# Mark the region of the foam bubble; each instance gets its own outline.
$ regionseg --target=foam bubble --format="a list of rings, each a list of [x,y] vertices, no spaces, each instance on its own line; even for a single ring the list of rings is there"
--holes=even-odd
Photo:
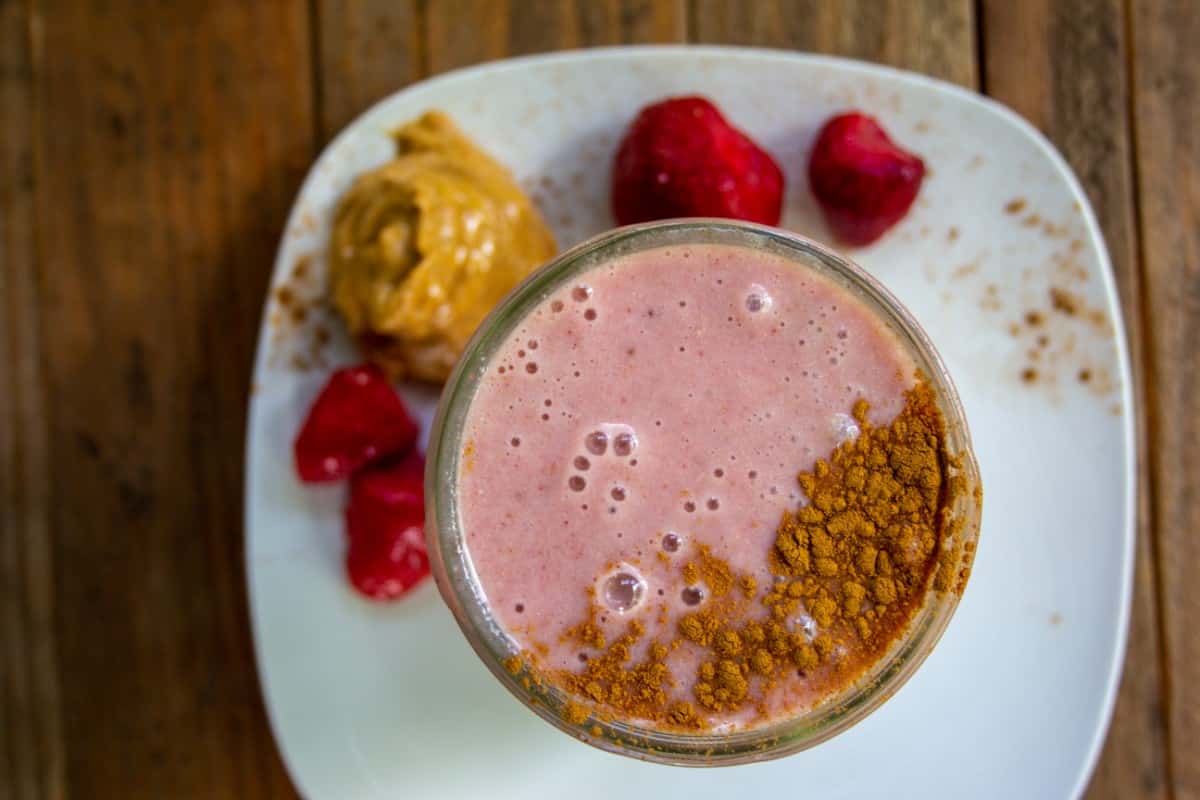
[[[602,455],[607,451],[608,441],[607,433],[597,430],[590,433],[586,438],[585,443],[588,451],[597,456]]]
[[[752,284],[749,288],[744,301],[747,311],[754,313],[758,313],[769,310],[773,303],[773,299],[765,287],[758,284]]]
[[[815,619],[806,613],[801,612],[794,621],[795,626],[805,635],[806,639],[810,642],[817,636],[817,625]]]
[[[839,444],[855,440],[861,433],[860,427],[855,419],[849,415],[842,413],[836,413],[831,418],[830,423],[830,427],[836,442]]]
[[[613,442],[613,451],[615,455],[622,457],[627,457],[637,448],[637,438],[635,432],[631,431],[622,431],[615,436]]]
[[[602,579],[600,596],[607,607],[612,610],[623,614],[636,608],[641,602],[646,590],[646,581],[634,568],[626,564],[622,564],[617,571]]]

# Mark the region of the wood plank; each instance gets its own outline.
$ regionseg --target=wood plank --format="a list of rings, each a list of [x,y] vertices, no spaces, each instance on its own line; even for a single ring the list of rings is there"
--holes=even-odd
[[[422,33],[422,10],[416,0],[319,0],[315,4],[316,69],[318,92],[319,138],[323,144],[362,111],[381,98],[425,76],[424,37]]]
[[[683,0],[638,0],[503,2],[492,0],[433,0],[427,4],[411,0],[316,0],[315,9],[320,137],[324,142],[370,104],[424,76],[473,63],[515,55],[582,46],[643,42],[682,41],[685,35]]]
[[[33,123],[33,17],[28,2],[0,2],[0,177],[0,276],[0,361],[6,366],[0,375],[0,523],[0,661],[0,796],[22,800],[64,796],[64,759],[54,634],[53,557],[48,534],[47,457],[39,341],[40,310],[36,298]]]
[[[242,563],[241,519],[243,428],[253,346],[273,253],[289,203],[314,152],[308,10],[301,0],[148,5],[132,0],[44,0],[36,86],[35,178],[41,354],[46,386],[40,412],[47,427],[49,532],[53,542],[55,623],[67,794],[80,797],[269,797],[291,793],[270,737],[255,677]]]
[[[429,72],[434,73],[474,63],[503,57],[587,46],[684,41],[687,33],[686,16],[683,0],[429,0],[426,16],[426,32]]]
[[[1200,37],[1200,5],[1193,0],[1132,0],[1130,18],[1133,53],[1133,115],[1138,169],[1139,215],[1146,316],[1155,323],[1147,328],[1149,444],[1162,618],[1169,692],[1166,707],[1169,775],[1174,799],[1200,799],[1200,639],[1194,627],[1200,616],[1200,586],[1194,575],[1200,552],[1200,420],[1196,413],[1196,399],[1200,394],[1200,372],[1196,368],[1196,342],[1200,337],[1200,134],[1200,62],[1195,49]]]
[[[1120,292],[1134,366],[1138,408],[1144,407],[1141,389],[1145,372],[1141,357],[1143,334],[1128,104],[1127,48],[1121,0],[1071,0],[1025,0],[1015,3],[991,1],[983,3],[984,84],[990,95],[1014,108],[1050,137],[1075,169],[1096,211],[1108,245]],[[1155,575],[1146,463],[1140,465],[1137,561],[1130,635],[1122,685],[1105,749],[1089,789],[1088,798],[1166,797],[1165,730],[1162,715]],[[1139,418],[1139,454],[1145,455],[1145,427]]]
[[[975,51],[975,12],[972,0],[774,0],[743,2],[738,0],[691,0],[689,16],[693,41],[796,49],[863,59],[921,72],[975,89],[978,82],[978,66]]]

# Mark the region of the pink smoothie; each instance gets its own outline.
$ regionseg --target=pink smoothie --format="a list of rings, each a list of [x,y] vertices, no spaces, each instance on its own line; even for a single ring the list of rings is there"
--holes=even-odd
[[[586,618],[593,595],[605,611],[599,621],[611,641],[636,617],[647,629],[643,641],[673,639],[678,616],[703,606],[705,599],[682,582],[679,568],[703,543],[738,572],[754,574],[761,588],[772,583],[767,560],[782,513],[806,502],[795,477],[857,432],[850,413],[856,399],[867,399],[873,424],[887,425],[900,411],[916,370],[903,345],[873,311],[834,281],[773,254],[723,245],[692,245],[646,251],[609,262],[553,294],[523,320],[492,362],[467,413],[458,503],[468,551],[492,612],[520,650],[537,653],[544,668],[577,670],[592,652],[562,637],[567,628]],[[818,700],[805,678],[795,674],[764,699],[773,716],[792,714]],[[687,642],[668,657],[679,698],[688,700],[699,652]],[[791,623],[814,637],[815,622],[803,614]]]

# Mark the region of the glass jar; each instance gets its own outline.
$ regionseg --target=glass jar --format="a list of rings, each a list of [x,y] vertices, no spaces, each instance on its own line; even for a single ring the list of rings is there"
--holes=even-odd
[[[520,650],[492,615],[472,562],[460,524],[457,491],[464,425],[476,388],[498,349],[521,322],[550,295],[595,267],[633,253],[665,246],[715,244],[747,248],[784,257],[801,269],[814,270],[841,285],[872,310],[897,336],[931,386],[946,421],[946,448],[958,461],[958,473],[970,490],[959,493],[949,510],[960,532],[959,563],[950,566],[954,575],[968,576],[978,535],[981,506],[978,473],[963,412],[953,384],[928,337],[904,307],[884,287],[860,267],[818,243],[781,230],[727,220],[690,219],[652,223],[616,229],[569,249],[526,279],[482,323],[445,386],[431,433],[426,476],[427,517],[426,532],[432,569],[442,595],[471,646],[499,681],[529,708],[558,729],[604,750],[659,763],[698,766],[732,765],[772,759],[811,747],[856,724],[894,694],[918,668],[941,637],[959,601],[958,591],[928,592],[903,634],[858,680],[795,716],[741,730],[697,732],[662,731],[627,719],[590,719],[578,725],[564,719],[563,708],[569,699],[561,689],[506,670],[504,663]]]

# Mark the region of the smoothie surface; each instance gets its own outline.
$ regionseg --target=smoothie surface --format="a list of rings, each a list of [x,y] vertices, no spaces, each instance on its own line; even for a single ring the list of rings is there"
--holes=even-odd
[[[460,518],[469,554],[492,614],[542,671],[579,670],[601,651],[567,632],[589,617],[610,642],[637,619],[644,631],[630,654],[636,660],[652,642],[674,641],[680,617],[709,603],[707,586],[685,580],[680,567],[696,558],[701,547],[765,591],[776,581],[769,560],[782,515],[808,503],[796,478],[858,432],[851,411],[860,398],[868,403],[870,424],[885,426],[899,414],[917,373],[909,352],[875,312],[833,280],[775,254],[727,245],[686,245],[655,249],[616,258],[562,286],[519,323],[482,375],[467,415],[458,487]],[[819,701],[827,685],[800,671],[779,682],[757,702],[756,721],[793,714]],[[682,641],[666,657],[676,699],[690,700],[701,650]],[[814,638],[820,627],[803,607],[786,621],[790,629]],[[712,724],[748,722],[744,713],[711,716]]]

